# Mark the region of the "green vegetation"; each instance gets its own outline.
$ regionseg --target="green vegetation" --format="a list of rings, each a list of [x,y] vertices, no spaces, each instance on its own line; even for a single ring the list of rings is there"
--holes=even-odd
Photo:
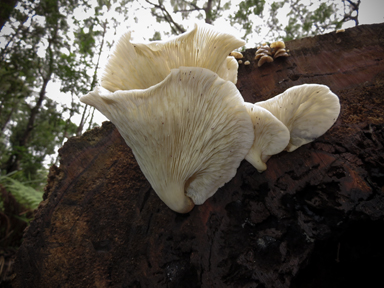
[[[8,193],[12,194],[16,201],[28,210],[35,210],[43,199],[43,194],[42,190],[37,190],[32,187],[36,182],[41,183],[43,181],[32,181],[23,183],[17,180],[11,175],[6,175],[4,176],[0,176],[0,184],[5,188]],[[0,196],[0,209],[3,210],[4,208],[4,199]]]
[[[358,24],[357,14],[361,0],[355,2],[343,0],[312,1],[306,0],[282,0],[278,1],[258,0],[242,0],[235,6],[233,1],[225,1],[217,0],[201,1],[171,0],[170,2],[162,0],[154,1],[146,0],[145,2],[150,5],[151,12],[158,22],[165,22],[169,24],[170,31],[160,31],[165,35],[170,32],[173,34],[179,34],[185,32],[185,27],[181,24],[188,19],[198,19],[203,20],[207,23],[214,24],[223,17],[228,19],[231,25],[239,30],[241,38],[247,41],[253,34],[264,34],[263,38],[259,41],[270,42],[280,39],[287,41],[298,38],[310,36],[333,31],[340,28],[343,23],[352,20]],[[262,43],[250,43],[250,48]]]

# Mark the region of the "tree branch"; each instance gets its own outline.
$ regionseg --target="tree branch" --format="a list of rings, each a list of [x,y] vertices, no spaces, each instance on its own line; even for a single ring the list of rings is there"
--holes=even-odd
[[[359,6],[361,2],[361,0],[358,0],[357,3],[355,3],[349,0],[343,0],[344,6],[344,12],[345,14],[342,20],[340,21],[345,22],[346,22],[351,20],[355,22],[355,26],[358,26],[359,24],[358,15],[359,17]],[[348,2],[349,4],[350,11],[349,13],[345,13],[345,2]],[[356,11],[356,15],[354,16],[352,16],[352,14],[355,10]]]
[[[176,13],[180,12],[181,13],[188,12],[186,13],[190,12],[197,11],[205,10],[202,8],[195,8],[193,9],[185,9],[177,10],[173,11]]]
[[[155,8],[160,9],[164,16],[155,15],[158,17],[163,19],[167,22],[168,22],[174,34],[178,34],[183,33],[186,31],[182,26],[175,22],[170,14],[163,5],[159,2],[159,4],[157,4],[153,3],[148,0],[145,0],[148,4],[153,5]]]

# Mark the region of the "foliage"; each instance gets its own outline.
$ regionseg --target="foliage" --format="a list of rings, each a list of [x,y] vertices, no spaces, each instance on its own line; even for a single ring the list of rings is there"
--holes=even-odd
[[[245,39],[249,34],[253,32],[253,28],[252,21],[248,21],[251,15],[262,16],[264,9],[265,4],[265,0],[246,0],[240,2],[239,7],[234,16],[230,16],[231,23],[233,24],[237,23],[242,25],[242,30],[244,31],[244,35],[243,38]]]
[[[331,0],[319,2],[298,0],[291,0],[273,1],[267,10],[264,0],[248,0],[240,2],[239,9],[231,20],[232,23],[241,23],[245,32],[244,39],[253,32],[260,32],[261,28],[253,26],[255,15],[259,16],[259,23],[261,19],[268,29],[267,36],[264,40],[273,41],[278,39],[282,39],[286,41],[309,36],[321,34],[327,32],[333,31],[341,27],[342,23],[346,20],[340,11],[341,1],[336,5],[335,1]],[[269,11],[269,17],[265,16]],[[284,14],[284,10],[289,12]],[[253,13],[248,12],[253,10]]]
[[[27,183],[22,183],[14,179],[16,173],[12,173],[13,175],[0,176],[0,247],[2,247],[1,252],[13,254],[16,248],[20,246],[22,239],[24,230],[33,217],[33,210],[37,208],[42,199],[43,193],[30,187]],[[6,278],[7,275],[3,273],[5,271],[0,271],[0,281]],[[12,262],[7,264],[12,265]]]
[[[97,67],[95,57],[99,55],[99,44],[105,40],[101,39],[105,33],[105,23],[101,23],[99,19],[103,7],[110,7],[110,2],[106,0],[98,0],[100,6],[93,7],[87,0],[44,0],[33,2],[21,0],[13,11],[1,34],[0,59],[0,125],[1,129],[0,140],[0,175],[20,170],[23,177],[18,174],[21,180],[35,179],[46,164],[47,157],[51,157],[62,144],[65,138],[82,133],[83,123],[79,129],[71,119],[75,114],[80,113],[81,105],[76,95],[83,95],[93,88],[97,81],[96,73]],[[58,103],[46,97],[47,87],[58,80],[61,84],[61,91],[71,97],[70,106]],[[80,7],[88,11],[95,10],[91,17],[78,21],[75,11]],[[63,115],[68,115],[67,120]]]
[[[36,209],[42,199],[42,193],[16,180],[10,175],[6,176],[0,176],[0,257],[0,267],[0,286],[4,284],[6,288],[11,275],[14,256],[23,239],[23,234],[25,229],[33,217],[32,209]]]
[[[29,186],[27,182],[23,183],[15,179],[15,173],[11,173],[10,175],[0,176],[0,183],[8,192],[12,194],[17,203],[18,203],[24,207],[29,210],[35,210],[43,199],[43,192],[35,189]],[[0,195],[0,210],[4,210],[4,196]]]
[[[288,25],[283,29],[286,35],[282,38],[287,41],[292,39],[305,37],[313,35],[321,34],[327,31],[332,31],[340,28],[343,22],[338,18],[336,13],[337,9],[335,4],[331,2],[330,3],[322,2],[314,11],[310,11],[307,6],[300,2],[300,0],[295,1],[290,1],[290,5],[291,11],[286,15],[290,17],[289,18]]]
[[[2,111],[1,120],[2,133],[6,132],[7,136],[3,137],[6,143],[2,146],[1,167],[3,172],[8,173],[22,169],[26,179],[33,176],[41,168],[43,159],[48,153],[53,152],[52,143],[53,134],[49,133],[56,127],[49,127],[52,122],[54,117],[61,118],[51,101],[46,100],[45,96],[48,83],[54,78],[58,69],[56,59],[64,45],[63,36],[68,28],[65,12],[69,9],[60,9],[60,1],[47,0],[32,3],[20,2],[18,7],[14,9],[8,28],[12,32],[2,37],[8,41],[6,46],[1,50],[1,68],[8,77],[0,79],[0,86],[7,88],[0,93],[2,106],[6,108]],[[42,55],[41,50],[45,45],[46,53]],[[26,19],[22,24],[16,19]]]
[[[83,108],[78,98],[94,88],[97,83],[97,74],[101,52],[113,44],[104,40],[108,29],[116,29],[118,20],[103,16],[113,6],[109,0],[97,0],[96,6],[88,0],[46,0],[34,1],[20,0],[10,14],[7,22],[0,33],[0,190],[0,246],[7,248],[20,246],[24,228],[32,218],[32,210],[36,209],[41,201],[48,171],[46,166],[58,162],[53,156],[66,138],[82,133],[84,124],[89,121],[88,129],[94,127],[92,109]],[[60,104],[47,97],[48,87],[53,83],[61,83],[60,91],[70,98],[67,104]],[[79,125],[74,124],[72,117],[83,112],[83,118]],[[88,13],[88,17],[79,20],[77,11]],[[130,0],[119,1],[123,6],[116,10],[127,11],[124,7]]]
[[[172,0],[168,1],[162,0],[157,2],[146,0],[150,7],[152,14],[156,18],[158,22],[166,22],[170,24],[172,34],[178,34],[184,32],[185,28],[180,24],[186,20],[191,18],[204,20],[207,23],[214,23],[222,17],[227,17],[230,21],[231,25],[239,30],[241,37],[248,42],[251,38],[254,39],[256,35],[263,34],[265,39],[258,39],[258,41],[274,41],[278,39],[290,40],[303,37],[310,36],[332,31],[341,27],[344,22],[351,20],[358,22],[357,17],[351,15],[353,11],[358,11],[359,7],[360,1],[355,2],[343,0],[336,1],[332,0],[322,1],[306,0],[282,0],[278,1],[256,0],[242,0],[235,6],[233,1],[200,1]],[[348,2],[351,11],[347,11],[347,6],[345,2]],[[256,43],[250,43],[251,47],[255,47]],[[227,11],[232,7],[232,12]],[[176,18],[179,14],[183,17]],[[267,32],[261,32],[267,30]]]

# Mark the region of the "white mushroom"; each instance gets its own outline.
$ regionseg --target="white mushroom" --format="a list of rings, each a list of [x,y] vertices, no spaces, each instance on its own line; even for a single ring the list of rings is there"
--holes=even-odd
[[[248,112],[252,119],[255,136],[254,142],[249,152],[246,156],[245,159],[249,162],[260,172],[261,172],[267,169],[266,163],[271,156],[279,153],[285,149],[289,142],[290,138],[290,134],[288,128],[269,111],[259,106],[249,103],[245,103]]]
[[[128,145],[132,150],[141,169],[157,194],[172,210],[182,213],[187,213],[193,208],[194,204],[202,204],[235,175],[237,168],[253,144],[254,137],[252,122],[244,106],[244,100],[233,83],[222,79],[215,73],[207,69],[196,67],[182,67],[173,70],[162,82],[144,90],[117,91],[113,93],[106,91],[102,92],[99,88],[82,97],[80,101],[95,107],[113,122]]]
[[[162,81],[169,74],[172,69],[182,66],[207,68],[216,73],[225,80],[233,79],[237,79],[237,71],[232,64],[228,62],[227,57],[231,51],[244,45],[245,41],[238,39],[232,35],[219,32],[212,25],[204,24],[195,25],[194,29],[166,42],[155,41],[148,44],[136,44],[130,42],[130,33],[123,35],[116,45],[113,53],[107,63],[101,81],[101,86],[113,92],[119,90],[145,89]]]
[[[340,112],[340,106],[339,99],[327,86],[318,84],[304,84],[289,88],[285,92],[265,101],[254,103],[257,105],[266,109],[279,119],[282,123],[286,125],[290,132],[290,141],[286,149],[290,152],[324,134],[336,121]]]

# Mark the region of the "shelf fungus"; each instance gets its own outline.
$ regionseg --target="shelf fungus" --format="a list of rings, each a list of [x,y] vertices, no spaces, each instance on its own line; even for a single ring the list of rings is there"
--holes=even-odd
[[[290,138],[290,133],[287,127],[270,112],[267,110],[261,107],[251,103],[244,103],[247,111],[251,117],[255,136],[253,145],[245,158],[250,163],[260,172],[265,171],[267,168],[266,163],[271,156],[279,153],[285,149],[289,142]]]
[[[289,55],[287,49],[286,51],[285,43],[282,41],[275,41],[268,46],[266,43],[259,47],[258,48],[255,54],[255,60],[258,60],[258,67],[261,67],[264,63],[273,62],[275,58],[282,57],[288,57]]]
[[[237,62],[233,56],[228,56],[233,50],[244,45],[244,41],[239,39],[232,35],[219,32],[212,25],[206,24],[195,24],[194,29],[168,41],[155,41],[148,44],[131,43],[131,37],[130,32],[124,34],[117,43],[115,48],[106,65],[101,80],[101,86],[110,91],[138,89],[146,89],[164,80],[172,69],[183,66],[207,68],[216,73],[224,80],[228,80],[236,84],[238,66]]]
[[[285,92],[265,101],[254,103],[259,106],[268,110],[287,127],[290,132],[290,138],[289,143],[285,149],[290,153],[299,147],[312,141],[326,132],[336,121],[340,112],[340,105],[338,96],[331,91],[327,86],[318,84],[304,84],[289,88]]]
[[[163,81],[147,89],[129,90],[112,92],[99,88],[82,97],[81,101],[96,108],[113,122],[132,151],[143,173],[157,194],[166,205],[173,210],[180,213],[188,213],[195,205],[202,204],[217,191],[217,189],[233,178],[240,163],[253,145],[254,137],[252,121],[244,105],[244,101],[236,87],[232,82],[221,79],[217,74],[207,69],[196,67],[181,67],[177,69],[172,69]]]

